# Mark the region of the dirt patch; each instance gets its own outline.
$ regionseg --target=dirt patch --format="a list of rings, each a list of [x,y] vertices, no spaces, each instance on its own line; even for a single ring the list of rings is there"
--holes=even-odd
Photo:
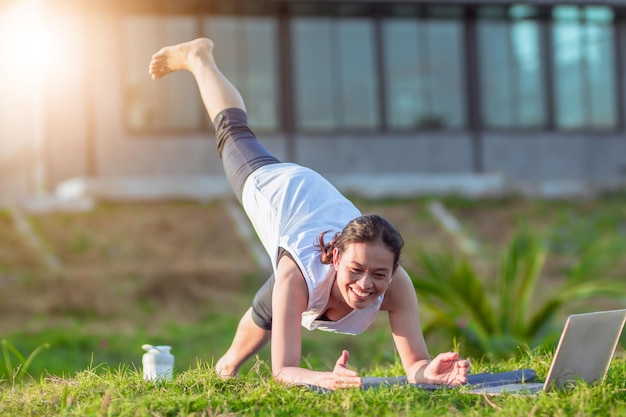
[[[14,224],[13,220],[8,212],[0,212],[0,275],[6,274],[4,279],[8,279],[8,275],[12,271],[24,269],[36,271],[44,267],[38,253],[19,233]],[[0,286],[2,281],[0,278]]]
[[[237,237],[230,217],[222,205],[216,202],[207,205],[177,202],[115,205],[103,205],[93,212],[81,214],[54,214],[33,218],[39,233],[53,246],[52,250],[65,264],[73,266],[99,264],[140,263],[159,268],[175,263],[180,264],[188,262],[191,269],[197,261],[209,260],[220,263],[247,264],[251,262],[246,245]]]
[[[247,244],[235,232],[236,228],[221,202],[206,204],[178,202],[102,205],[92,212],[67,214],[59,213],[31,216],[33,227],[42,238],[47,248],[62,261],[61,271],[47,271],[38,263],[37,254],[22,243],[24,239],[5,232],[14,229],[9,219],[0,217],[6,226],[3,238],[4,257],[13,260],[6,268],[15,278],[0,294],[0,315],[6,318],[0,325],[0,333],[19,329],[25,321],[46,315],[47,324],[66,317],[95,318],[108,321],[112,327],[132,316],[137,323],[165,320],[178,321],[198,320],[212,313],[229,308],[242,293],[249,292],[267,277],[267,271],[260,271],[251,255]]]
[[[53,325],[71,317],[90,318],[110,328],[125,327],[131,316],[134,325],[164,321],[186,322],[199,320],[217,312],[236,310],[238,314],[247,308],[254,292],[269,273],[255,263],[247,243],[240,237],[223,201],[209,203],[175,202],[120,204],[102,204],[93,212],[68,214],[53,213],[28,217],[31,224],[51,253],[61,260],[61,272],[47,271],[37,254],[16,231],[8,214],[0,214],[0,287],[0,334],[8,334],[28,326]],[[485,201],[466,201],[451,199],[443,201],[449,211],[458,218],[470,237],[480,244],[480,250],[471,261],[486,278],[497,275],[497,259],[521,221],[528,221],[534,229],[563,230],[562,250],[549,256],[543,275],[550,282],[560,281],[578,255],[567,248],[580,246],[589,232],[584,224],[601,235],[616,234],[626,235],[626,215],[623,200],[596,202],[553,203],[516,199]],[[406,243],[403,260],[408,269],[416,268],[417,251],[459,250],[456,240],[440,226],[428,210],[429,199],[371,201],[355,199],[355,203],[363,212],[380,214],[390,219],[402,233]],[[617,276],[626,270],[623,262]]]

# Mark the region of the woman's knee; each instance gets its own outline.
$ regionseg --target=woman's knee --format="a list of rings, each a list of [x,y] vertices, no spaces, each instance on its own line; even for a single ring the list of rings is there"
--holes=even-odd
[[[218,153],[222,158],[225,145],[229,141],[235,141],[241,139],[241,138],[256,139],[253,133],[250,129],[247,123],[247,114],[242,109],[236,108],[230,108],[224,110],[218,114],[213,122],[215,128]]]

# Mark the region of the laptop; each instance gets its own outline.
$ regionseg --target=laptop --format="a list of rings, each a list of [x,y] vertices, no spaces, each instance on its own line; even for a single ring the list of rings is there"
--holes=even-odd
[[[497,395],[506,393],[525,394],[534,394],[546,391],[567,389],[579,382],[585,382],[591,384],[604,381],[626,320],[626,309],[569,315],[559,341],[552,363],[544,383],[518,383],[484,387],[472,389],[467,392],[476,394]]]

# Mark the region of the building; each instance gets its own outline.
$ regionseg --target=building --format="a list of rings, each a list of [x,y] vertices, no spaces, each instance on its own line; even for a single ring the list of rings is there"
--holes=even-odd
[[[347,186],[360,182],[366,191],[378,177],[397,184],[409,193],[442,188],[461,190],[475,186],[466,179],[486,179],[494,187],[541,193],[577,193],[590,187],[616,189],[626,183],[625,89],[626,6],[623,2],[489,1],[444,1],[156,0],[49,0],[37,3],[54,53],[40,67],[39,82],[17,82],[5,76],[0,86],[0,190],[5,195],[19,195],[41,187],[52,189],[70,178],[85,178],[103,182],[137,180],[135,191],[160,178],[160,187],[198,186],[202,193],[219,183],[222,173],[213,140],[213,133],[190,74],[176,73],[154,83],[146,72],[150,56],[162,46],[208,35],[216,41],[215,53],[222,69],[237,86],[247,101],[250,123],[259,137],[280,158],[309,166]],[[16,1],[0,0],[0,13],[9,11]],[[431,180],[435,188],[419,188]]]

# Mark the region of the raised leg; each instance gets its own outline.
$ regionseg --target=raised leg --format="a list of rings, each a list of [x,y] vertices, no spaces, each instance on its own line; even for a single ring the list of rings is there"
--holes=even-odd
[[[245,105],[239,92],[221,72],[218,67],[213,56],[213,42],[206,38],[199,38],[191,41],[163,48],[153,55],[149,67],[149,72],[153,79],[157,80],[172,72],[183,70],[191,72],[195,78],[203,101],[211,121],[214,121],[218,113],[228,108],[238,108],[245,111]]]
[[[239,123],[236,127],[238,138],[226,141],[230,137],[228,128],[217,133],[218,149],[222,157],[222,146],[226,148],[223,159],[225,171],[237,197],[241,200],[241,189],[248,174],[262,164],[279,162],[257,143],[257,140],[245,124],[245,106],[242,97],[233,85],[220,71],[213,56],[213,42],[205,37],[163,48],[154,54],[149,65],[149,72],[155,81],[175,71],[184,70],[189,71],[195,78],[204,104],[211,121],[215,121],[216,116],[224,110],[233,108],[242,110],[244,114],[235,115],[231,113],[231,123],[233,117],[240,117]],[[270,332],[261,328],[254,323],[250,308],[241,319],[230,347],[216,364],[216,372],[223,377],[235,376],[243,363],[267,344],[270,338]]]
[[[221,376],[225,378],[236,376],[241,366],[245,361],[258,352],[261,348],[267,344],[271,336],[271,332],[263,329],[256,325],[253,320],[251,314],[251,307],[241,319],[230,347],[227,351],[218,361],[216,365],[216,372]]]

